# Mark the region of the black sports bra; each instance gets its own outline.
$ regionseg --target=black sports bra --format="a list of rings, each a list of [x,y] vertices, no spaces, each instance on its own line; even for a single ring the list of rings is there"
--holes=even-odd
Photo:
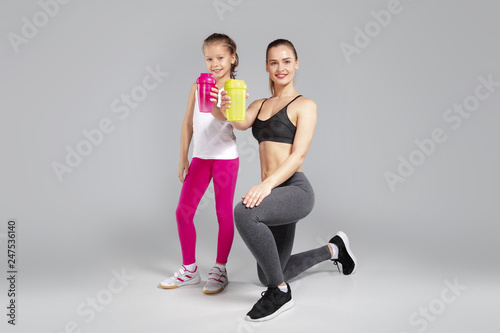
[[[264,141],[271,141],[292,144],[295,136],[296,127],[290,120],[287,114],[287,106],[303,95],[300,95],[296,97],[278,112],[265,121],[258,119],[258,115],[259,115],[263,105],[267,99],[262,103],[252,127],[252,135],[258,140],[259,144]]]

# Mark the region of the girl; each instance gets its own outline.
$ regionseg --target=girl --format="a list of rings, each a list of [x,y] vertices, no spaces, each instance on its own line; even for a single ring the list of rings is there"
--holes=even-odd
[[[242,197],[242,201],[234,209],[235,221],[238,231],[257,261],[259,279],[268,289],[247,315],[246,320],[261,321],[270,319],[293,306],[290,286],[285,282],[322,261],[331,260],[342,265],[343,274],[348,275],[355,271],[356,260],[349,247],[349,242],[345,233],[339,232],[324,246],[297,254],[291,255],[297,222],[307,216],[312,210],[314,203],[314,193],[312,187],[301,168],[312,140],[317,118],[317,108],[315,102],[297,93],[293,83],[295,71],[300,67],[296,49],[289,40],[279,39],[269,44],[266,53],[266,70],[269,74],[272,97],[255,101],[248,107],[245,121],[232,122],[235,128],[242,130],[252,127],[252,133],[258,141],[261,165],[261,183],[253,187]],[[230,104],[230,98],[223,91],[221,112]]]
[[[176,213],[178,232],[182,251],[183,263],[182,267],[170,277],[160,282],[161,288],[170,289],[199,283],[201,279],[195,258],[196,232],[193,220],[197,207],[211,180],[213,178],[217,216],[219,228],[218,235],[217,258],[214,266],[209,273],[203,292],[207,294],[220,293],[228,283],[226,267],[227,259],[232,245],[234,233],[233,200],[239,164],[239,160],[233,128],[230,122],[217,119],[211,114],[200,112],[198,107],[197,92],[197,83],[191,87],[186,115],[182,126],[179,171],[178,177],[183,184]],[[202,48],[205,58],[207,69],[217,81],[217,87],[223,87],[227,79],[234,79],[239,60],[236,51],[236,44],[231,38],[224,34],[215,33],[205,39]],[[214,93],[211,94],[215,112],[220,112],[216,105],[218,101],[218,89],[214,89]],[[188,152],[192,138],[194,143],[191,165],[188,160]]]

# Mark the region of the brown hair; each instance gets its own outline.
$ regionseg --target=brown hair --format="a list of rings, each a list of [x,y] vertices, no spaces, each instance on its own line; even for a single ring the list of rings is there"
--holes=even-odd
[[[293,52],[296,59],[297,60],[298,60],[298,56],[296,50],[294,46],[289,40],[283,39],[276,39],[268,45],[266,52],[266,65],[268,61],[268,55],[269,51],[271,48],[283,45],[289,47]],[[274,83],[270,77],[269,79],[269,86],[272,94],[274,95]]]
[[[227,47],[231,55],[235,54],[235,60],[234,64],[231,64],[230,75],[231,80],[236,78],[236,68],[239,63],[239,59],[238,55],[236,51],[237,49],[236,45],[233,39],[226,35],[221,33],[214,33],[209,36],[203,41],[202,51],[204,47],[217,42]]]

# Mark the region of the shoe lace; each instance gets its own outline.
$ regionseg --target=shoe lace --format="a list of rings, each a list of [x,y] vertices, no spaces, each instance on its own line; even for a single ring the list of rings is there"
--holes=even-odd
[[[339,272],[340,273],[341,273],[340,269],[338,265],[338,259],[332,259],[332,260],[334,264],[337,268]]]
[[[272,302],[272,303],[276,303],[275,293],[274,293],[273,289],[269,288],[265,291],[261,292],[261,299],[258,301],[261,303],[263,303],[266,299]]]

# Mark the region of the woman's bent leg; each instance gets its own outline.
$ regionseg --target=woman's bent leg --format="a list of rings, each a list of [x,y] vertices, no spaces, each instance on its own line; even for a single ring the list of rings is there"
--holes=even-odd
[[[292,251],[294,240],[296,226],[296,222],[288,224],[277,226],[270,226],[269,228],[271,231],[275,240],[278,251],[282,271],[285,273],[284,276],[285,281],[289,280],[286,275],[285,268],[289,260]],[[257,263],[258,275],[259,279],[262,284],[266,286],[269,284],[261,267]]]
[[[280,258],[280,254],[275,237],[269,227],[276,226],[280,226],[292,224],[308,215],[314,204],[314,195],[309,183],[302,173],[297,173],[287,182],[271,191],[270,195],[263,200],[260,205],[253,208],[248,208],[240,202],[235,208],[235,222],[238,230],[242,238],[256,259],[264,274],[269,285],[280,285],[285,279]],[[293,242],[293,232],[292,237],[285,240]],[[282,240],[278,238],[278,243]]]
[[[296,223],[294,223],[287,225],[269,227],[273,234],[277,247],[280,259],[281,266],[285,281],[289,280],[319,263],[331,259],[331,254],[327,245],[314,249],[291,255],[294,239]],[[266,286],[268,285],[265,275],[261,267],[257,263],[258,271],[258,276],[261,283]]]
[[[321,262],[322,262],[331,258],[331,254],[327,244],[321,247],[311,250],[292,255],[289,259],[287,264],[284,270],[284,275],[286,280],[292,279],[301,273]]]

